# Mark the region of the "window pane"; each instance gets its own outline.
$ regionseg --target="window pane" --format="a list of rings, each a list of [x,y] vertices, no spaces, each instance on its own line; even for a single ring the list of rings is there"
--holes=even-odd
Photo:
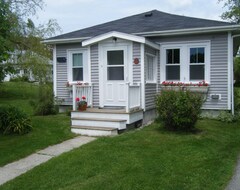
[[[168,49],[167,51],[166,49],[166,54],[167,64],[179,64],[180,62],[180,49]]]
[[[190,80],[204,80],[205,71],[203,70],[205,70],[205,66],[203,65],[190,65]]]
[[[172,49],[168,49],[167,52],[167,64],[169,64],[173,63],[173,58],[172,60],[173,54]]]
[[[205,54],[204,56],[205,52],[205,48],[190,48],[190,63],[205,63]]]
[[[204,55],[205,57],[204,52],[204,48],[198,48],[198,63],[205,63],[205,60]]]
[[[179,65],[180,61],[180,49],[176,49],[172,50],[174,51],[174,61],[175,65],[177,62]]]
[[[123,65],[124,63],[124,54],[123,50],[120,50],[116,51],[108,51],[107,53],[108,65]]]
[[[73,67],[79,67],[83,66],[82,53],[77,53],[79,54],[75,54],[71,55],[73,56]]]
[[[197,48],[190,48],[190,63],[196,63],[197,61]]]
[[[73,81],[83,81],[83,68],[73,68]]]
[[[149,81],[153,81],[154,79],[154,75],[153,77],[154,73],[154,68],[153,64],[154,66],[153,57],[149,56],[148,55],[147,69],[147,80]]]
[[[124,80],[124,67],[108,67],[108,80]]]
[[[166,80],[180,80],[180,66],[178,65],[176,66],[166,66]]]

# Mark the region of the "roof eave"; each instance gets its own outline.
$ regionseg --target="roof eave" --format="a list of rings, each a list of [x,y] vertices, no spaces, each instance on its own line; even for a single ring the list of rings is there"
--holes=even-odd
[[[47,40],[43,40],[42,43],[53,45],[56,44],[73,43],[81,42],[90,38],[92,37],[83,37],[79,38],[74,38],[58,39],[54,39],[50,40],[52,39]]]
[[[159,45],[146,39],[145,37],[139,36],[134,35],[120,32],[115,31],[111,31],[113,32],[110,32],[97,36],[94,37],[86,40],[82,42],[82,46],[88,46],[99,42],[110,38],[115,37],[131,41],[145,44],[150,45],[148,46],[152,47],[156,49],[159,49]]]
[[[188,29],[186,29],[171,30],[159,31],[145,32],[133,33],[133,35],[140,35],[145,37],[162,36],[180,35],[189,34],[207,33],[222,32],[234,31],[239,30],[240,32],[240,25],[231,25],[227,26],[211,27],[194,28]]]

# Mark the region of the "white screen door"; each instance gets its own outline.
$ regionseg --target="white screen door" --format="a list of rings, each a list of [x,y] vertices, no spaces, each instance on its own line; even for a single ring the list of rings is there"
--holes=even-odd
[[[126,52],[127,54],[126,48],[105,48],[104,53],[104,73],[103,71],[104,79],[104,106],[126,106],[126,81],[127,77],[126,66]]]

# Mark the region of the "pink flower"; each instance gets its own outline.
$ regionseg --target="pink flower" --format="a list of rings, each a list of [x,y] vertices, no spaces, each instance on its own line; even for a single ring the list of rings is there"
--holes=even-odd
[[[82,99],[85,100],[87,98],[84,96],[82,96]]]
[[[78,97],[76,97],[76,101],[79,102],[80,100],[80,98]]]

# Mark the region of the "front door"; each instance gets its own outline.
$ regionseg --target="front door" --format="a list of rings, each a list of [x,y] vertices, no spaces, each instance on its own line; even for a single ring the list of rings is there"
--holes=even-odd
[[[127,86],[126,83],[128,79],[126,66],[127,60],[127,48],[125,47],[105,47],[104,50],[104,61],[103,78],[104,78],[103,82],[104,82],[103,86],[104,90],[103,89],[104,99],[104,106],[122,106],[120,107],[126,106],[126,90]]]

